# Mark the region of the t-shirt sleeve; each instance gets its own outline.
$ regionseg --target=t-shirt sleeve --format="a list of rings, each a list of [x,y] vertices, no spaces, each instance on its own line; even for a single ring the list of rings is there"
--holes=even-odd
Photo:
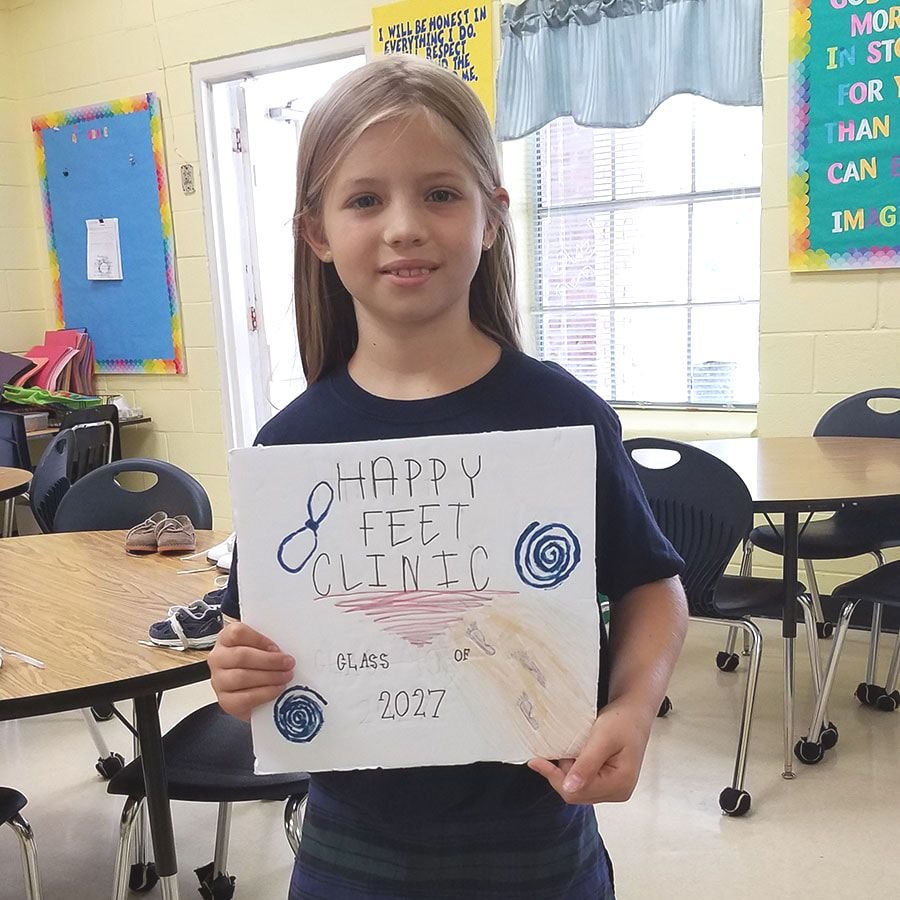
[[[596,538],[597,590],[614,602],[634,588],[651,582],[680,574],[684,566],[683,561],[659,529],[623,444],[621,426],[617,414],[602,400],[595,425],[597,440],[597,531]]]
[[[228,576],[228,580],[222,597],[221,608],[222,613],[236,619],[241,619],[237,572],[238,562],[238,553],[237,544],[235,543],[231,565]]]

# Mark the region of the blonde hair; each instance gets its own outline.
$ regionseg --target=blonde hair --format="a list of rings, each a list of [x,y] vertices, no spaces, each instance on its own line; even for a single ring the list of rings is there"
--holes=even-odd
[[[498,227],[493,245],[483,253],[470,288],[470,319],[481,331],[505,347],[519,348],[519,340],[514,291],[514,269],[511,231],[507,207],[493,196],[500,183],[499,165],[490,122],[474,92],[458,78],[434,63],[412,56],[397,55],[377,59],[342,77],[311,109],[303,125],[299,146],[294,224],[294,302],[300,353],[306,380],[311,384],[332,370],[347,363],[356,349],[358,334],[352,298],[340,280],[333,265],[321,262],[303,236],[314,232],[321,218],[323,200],[329,179],[351,147],[371,125],[408,116],[418,108],[439,117],[459,133],[485,201],[489,220]]]

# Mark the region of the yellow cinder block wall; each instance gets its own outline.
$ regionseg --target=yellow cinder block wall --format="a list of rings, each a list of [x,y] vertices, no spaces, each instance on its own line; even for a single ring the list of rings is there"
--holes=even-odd
[[[180,165],[190,161],[199,170],[189,63],[367,26],[373,4],[370,0],[345,0],[331,4],[271,0],[0,0],[0,349],[23,349],[38,341],[53,319],[44,235],[29,126],[32,115],[152,90],[160,95],[174,219],[178,282],[183,306],[188,375],[164,377],[122,376],[101,378],[101,389],[120,392],[154,418],[154,424],[126,430],[126,452],[167,458],[195,473],[209,490],[220,527],[230,526],[220,392],[200,195],[183,196],[177,178]],[[759,435],[809,434],[820,414],[842,396],[865,388],[900,383],[900,271],[790,275],[787,270],[787,53],[789,0],[764,0],[764,141],[763,145]],[[627,433],[650,432],[701,436],[693,414],[655,416],[629,412],[624,418]],[[859,568],[857,562],[823,565],[825,588]],[[746,433],[747,418],[718,416],[712,428],[721,433]]]

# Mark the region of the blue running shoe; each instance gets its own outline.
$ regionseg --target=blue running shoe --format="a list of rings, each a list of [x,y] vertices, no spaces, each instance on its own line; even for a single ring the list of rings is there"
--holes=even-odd
[[[150,625],[149,634],[150,641],[159,646],[189,649],[208,649],[214,645],[218,634],[223,629],[223,619],[220,606],[207,603],[205,599],[199,599],[186,606],[172,606],[168,611],[168,619]]]

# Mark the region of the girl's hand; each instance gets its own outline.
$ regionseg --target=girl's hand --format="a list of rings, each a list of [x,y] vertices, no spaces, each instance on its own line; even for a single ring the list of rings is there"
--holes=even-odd
[[[653,720],[646,712],[622,701],[614,701],[601,710],[585,745],[577,759],[560,759],[558,764],[542,759],[531,759],[528,764],[532,770],[542,775],[566,802],[574,804],[589,804],[626,801],[630,798],[637,783]]]
[[[249,720],[251,711],[260,704],[276,699],[293,677],[294,659],[280,651],[277,645],[268,638],[241,622],[231,622],[218,635],[216,644],[208,658],[212,685],[222,710],[243,720]]]

